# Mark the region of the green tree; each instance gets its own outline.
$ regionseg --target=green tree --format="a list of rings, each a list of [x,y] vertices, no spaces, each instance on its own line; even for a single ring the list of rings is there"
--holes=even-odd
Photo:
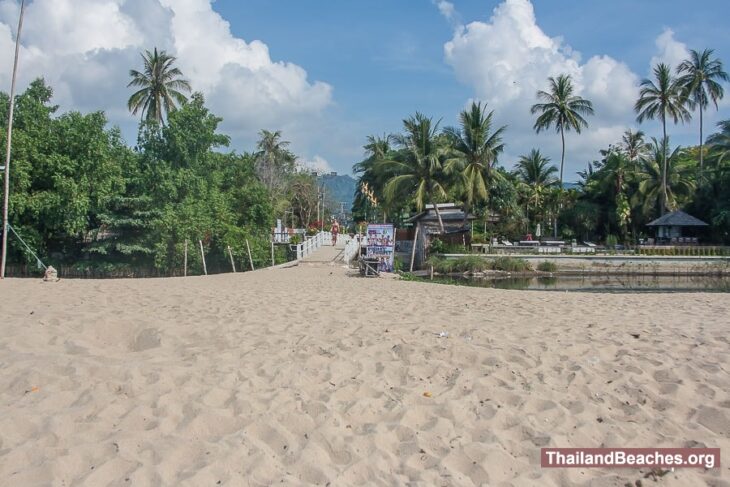
[[[710,136],[707,141],[713,154],[713,156],[717,161],[718,165],[721,164],[730,153],[730,120],[720,121],[717,124],[721,131]]]
[[[652,153],[641,159],[639,170],[636,176],[638,184],[638,190],[634,195],[633,203],[641,208],[642,213],[648,217],[659,207],[659,212],[663,213],[661,206],[671,211],[677,209],[683,201],[691,195],[696,187],[692,172],[692,167],[688,160],[682,158],[682,147],[677,147],[671,153],[666,146],[669,142],[660,143],[656,138],[652,138]]]
[[[660,145],[660,148],[668,149],[666,126],[667,117],[671,118],[675,123],[688,121],[691,117],[689,112],[685,106],[686,99],[684,90],[679,80],[672,77],[670,66],[660,62],[654,68],[655,82],[649,79],[644,79],[641,83],[639,97],[634,108],[638,115],[636,120],[640,123],[646,120],[659,118],[662,124],[663,141]],[[669,199],[667,187],[667,166],[668,154],[664,153],[662,159],[661,194],[662,198],[661,209],[662,214],[666,211]]]
[[[489,179],[498,156],[504,149],[502,137],[506,127],[501,127],[495,130],[492,129],[493,110],[487,113],[487,107],[473,101],[470,109],[462,111],[460,115],[460,128],[447,127],[444,131],[451,146],[452,153],[445,165],[446,174],[459,174],[461,178],[464,196],[464,224],[466,224],[469,213],[475,204],[486,201],[488,196]]]
[[[629,129],[623,134],[620,148],[623,154],[627,157],[630,162],[635,163],[643,156],[645,156],[651,149],[651,145],[645,141],[645,135],[643,131],[633,131]]]
[[[403,122],[405,133],[393,137],[400,149],[394,156],[393,160],[387,160],[380,163],[384,170],[393,171],[395,175],[389,179],[385,187],[385,197],[390,199],[401,191],[405,191],[412,195],[416,209],[422,211],[426,204],[432,204],[438,219],[441,232],[445,232],[440,212],[436,203],[438,199],[446,196],[445,177],[443,170],[443,163],[448,151],[443,139],[438,134],[438,123],[420,113],[417,113]]]
[[[541,113],[534,124],[534,129],[538,133],[553,126],[560,133],[562,146],[560,172],[560,185],[562,189],[565,152],[565,131],[575,130],[579,135],[583,128],[588,128],[588,123],[582,116],[595,114],[590,101],[574,95],[574,88],[570,75],[561,74],[557,78],[549,77],[549,91],[537,91],[537,97],[544,102],[535,104],[531,108],[531,114]]]
[[[281,131],[275,131],[261,130],[259,133],[259,140],[257,143],[257,151],[255,155],[256,165],[256,171],[261,181],[270,192],[275,199],[283,196],[288,177],[294,173],[296,158],[292,152],[288,149],[290,142],[283,140]]]
[[[724,91],[720,81],[730,81],[730,77],[723,69],[722,61],[712,57],[714,50],[706,49],[700,52],[694,50],[690,50],[690,58],[684,61],[678,66],[677,71],[679,78],[677,82],[685,91],[690,108],[699,108],[700,148],[700,172],[704,168],[703,134],[703,113],[711,101],[717,110],[719,100],[723,99]]]
[[[532,213],[534,223],[537,223],[539,217],[545,215],[545,203],[549,196],[551,190],[558,182],[555,178],[555,173],[559,172],[555,166],[550,163],[550,159],[542,155],[539,150],[533,149],[529,154],[521,156],[516,165],[513,173],[522,184],[522,189],[528,221]]]
[[[177,67],[173,67],[176,58],[154,48],[152,52],[146,51],[142,55],[144,67],[142,72],[132,69],[130,73],[131,80],[127,87],[140,88],[130,96],[128,103],[128,109],[134,114],[140,111],[143,119],[154,120],[159,124],[163,124],[163,111],[165,116],[177,109],[177,105],[182,105],[188,100],[182,92],[191,92],[190,82],[183,78],[182,72]]]

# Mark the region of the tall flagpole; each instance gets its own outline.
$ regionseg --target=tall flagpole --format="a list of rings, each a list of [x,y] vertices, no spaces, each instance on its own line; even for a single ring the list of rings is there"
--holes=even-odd
[[[5,275],[7,252],[8,222],[9,194],[11,150],[12,134],[13,118],[15,99],[16,76],[18,64],[20,42],[20,38],[23,22],[25,0],[21,0],[21,4],[18,28],[16,36],[16,43],[9,104],[9,109],[7,135],[6,158],[4,172],[4,193],[3,210],[2,233],[2,248],[0,260],[0,279],[4,279]]]

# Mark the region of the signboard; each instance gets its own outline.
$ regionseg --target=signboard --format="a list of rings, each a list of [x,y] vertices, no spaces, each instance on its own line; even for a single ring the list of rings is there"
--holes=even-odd
[[[386,272],[393,272],[394,268],[394,256],[395,234],[393,225],[381,224],[369,224],[367,228],[367,242],[366,257],[371,258],[378,259],[379,263],[379,270]]]

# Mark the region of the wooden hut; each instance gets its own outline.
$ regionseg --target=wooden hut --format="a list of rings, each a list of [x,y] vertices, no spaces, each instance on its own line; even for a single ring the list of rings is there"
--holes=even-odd
[[[443,234],[433,205],[427,205],[423,211],[409,218],[405,221],[411,224],[407,238],[412,242],[417,233],[415,259],[415,268],[421,268],[426,258],[432,239],[437,238],[446,244],[464,245],[468,249],[471,242],[471,222],[477,218],[470,214],[465,216],[462,206],[453,203],[437,204],[444,227]]]

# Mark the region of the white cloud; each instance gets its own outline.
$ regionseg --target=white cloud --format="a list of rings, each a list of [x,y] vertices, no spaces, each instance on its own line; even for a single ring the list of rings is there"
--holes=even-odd
[[[261,128],[302,131],[332,103],[332,87],[327,83],[309,80],[306,71],[296,64],[272,60],[267,45],[258,39],[248,42],[232,35],[229,24],[212,7],[212,0],[35,0],[27,6],[22,39],[19,86],[21,90],[34,78],[44,76],[55,92],[54,101],[64,109],[96,110],[104,109],[112,122],[134,129],[137,120],[126,111],[126,102],[131,90],[126,88],[129,68],[141,68],[140,51],[157,46],[178,57],[177,63],[195,90],[203,92],[212,111],[224,119],[223,130],[250,144]],[[0,89],[8,91],[19,5],[18,0],[0,0]]]
[[[673,70],[683,61],[689,57],[689,51],[686,45],[674,39],[674,34],[673,29],[665,28],[661,34],[655,39],[655,44],[658,51],[657,55],[653,56],[650,63],[651,69],[658,63],[664,63],[670,66]]]
[[[451,20],[454,16],[455,12],[454,4],[445,0],[434,0],[434,4],[435,3],[439,11],[447,20]]]
[[[517,156],[537,146],[550,155],[557,165],[560,160],[560,138],[551,132],[536,135],[532,128],[535,116],[530,114],[530,108],[536,101],[536,91],[547,89],[547,78],[564,73],[571,75],[577,93],[593,102],[596,116],[587,118],[591,127],[581,135],[568,134],[566,138],[566,159],[565,180],[575,180],[575,172],[584,168],[587,162],[597,157],[598,150],[619,139],[622,131],[633,124],[634,117],[633,108],[638,92],[639,77],[625,64],[608,56],[594,56],[583,62],[579,53],[575,51],[560,38],[550,38],[538,25],[532,4],[527,0],[506,0],[495,8],[489,22],[473,22],[456,28],[452,39],[444,45],[445,60],[453,69],[458,79],[473,88],[476,98],[486,101],[495,112],[497,123],[509,125],[506,135],[508,150],[502,162],[509,167]]]
[[[315,171],[318,173],[328,173],[334,171],[328,161],[319,155],[315,155],[312,159],[298,159],[297,162],[300,168],[311,171]]]

